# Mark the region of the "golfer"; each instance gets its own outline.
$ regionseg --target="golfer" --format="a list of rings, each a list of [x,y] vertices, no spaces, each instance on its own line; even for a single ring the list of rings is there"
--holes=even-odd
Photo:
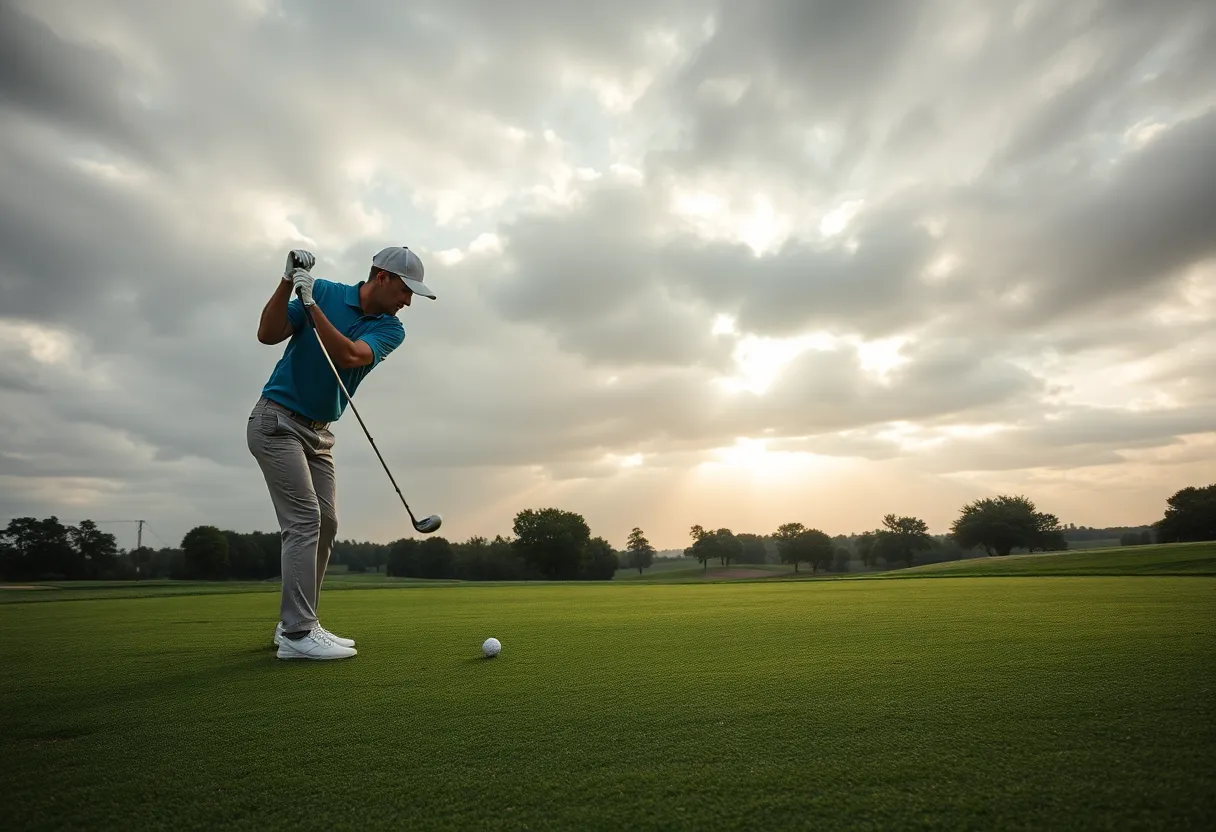
[[[351,397],[362,380],[404,341],[404,327],[395,315],[417,294],[434,300],[436,296],[423,282],[424,268],[418,256],[406,247],[393,246],[376,253],[367,279],[351,285],[312,277],[315,255],[303,250],[290,251],[281,280],[261,314],[257,336],[261,344],[274,345],[290,339],[247,420],[247,443],[263,474],[280,526],[282,582],[280,616],[273,638],[279,659],[339,659],[357,655],[353,640],[335,635],[320,625],[317,612],[320,590],[337,532],[336,487],[332,450],[335,440],[329,426],[343,414],[347,403],[317,341],[318,335]],[[318,334],[308,333],[307,308]]]

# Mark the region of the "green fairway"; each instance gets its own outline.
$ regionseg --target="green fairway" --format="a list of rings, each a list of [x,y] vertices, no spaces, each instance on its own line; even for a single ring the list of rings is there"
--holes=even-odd
[[[1216,541],[1193,543],[1135,546],[1106,549],[1090,549],[1074,552],[1056,552],[977,558],[931,564],[890,572],[880,577],[961,577],[1087,575],[1216,575]]]
[[[326,593],[321,609],[328,627],[358,640],[360,656],[342,663],[277,662],[269,643],[279,599],[272,593],[208,594],[0,606],[0,735],[7,828],[412,828],[610,829],[731,828],[1203,828],[1216,812],[1216,580],[1096,577],[622,585],[424,586]],[[491,634],[505,645],[499,659],[481,660],[477,647]]]

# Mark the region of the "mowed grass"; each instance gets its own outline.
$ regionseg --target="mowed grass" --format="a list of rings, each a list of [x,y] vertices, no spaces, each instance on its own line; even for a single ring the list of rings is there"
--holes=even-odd
[[[1216,541],[1192,543],[1149,545],[1099,549],[978,558],[924,565],[886,573],[881,577],[956,577],[1102,575],[1216,575]]]
[[[269,646],[278,595],[254,593],[14,604],[0,607],[0,746],[6,828],[447,828],[452,829],[1205,828],[1216,814],[1216,581],[1208,578],[1091,577],[688,584],[438,586],[326,593],[320,607],[328,627],[358,639],[360,656],[335,663],[280,663]],[[499,659],[481,659],[478,646],[491,634],[505,645]]]

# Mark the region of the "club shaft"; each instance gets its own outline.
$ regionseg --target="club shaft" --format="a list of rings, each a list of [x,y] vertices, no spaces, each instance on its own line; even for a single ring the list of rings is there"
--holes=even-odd
[[[313,319],[311,310],[305,307],[305,311],[309,318],[320,349],[330,367],[339,386],[348,404],[354,413],[395,490],[406,509],[413,523],[417,527],[417,521],[395,481],[376,444],[344,384],[336,367],[326,349]]]

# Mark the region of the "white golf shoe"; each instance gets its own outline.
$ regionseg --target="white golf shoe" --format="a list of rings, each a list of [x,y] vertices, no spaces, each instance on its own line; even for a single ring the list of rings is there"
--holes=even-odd
[[[297,640],[281,637],[278,644],[277,659],[289,659],[331,660],[353,657],[358,651],[352,647],[346,647],[334,642],[324,629],[318,625],[307,635]]]
[[[355,648],[355,641],[348,638],[341,637],[323,628],[320,629],[333,641],[340,646]],[[274,646],[279,646],[283,637],[283,627],[281,621],[276,624],[273,640]]]

